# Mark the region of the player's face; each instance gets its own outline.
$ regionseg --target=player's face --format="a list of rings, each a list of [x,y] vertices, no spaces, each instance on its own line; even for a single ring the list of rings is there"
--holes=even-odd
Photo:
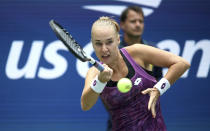
[[[143,15],[132,10],[129,10],[125,22],[121,22],[121,27],[126,34],[134,37],[139,37],[143,34],[144,26],[144,17],[142,16]]]
[[[112,63],[116,57],[118,52],[118,46],[120,42],[120,40],[119,36],[115,31],[112,26],[109,26],[106,25],[102,26],[94,26],[92,30],[92,41],[93,47],[95,51],[96,55],[103,63],[108,64],[108,65]]]

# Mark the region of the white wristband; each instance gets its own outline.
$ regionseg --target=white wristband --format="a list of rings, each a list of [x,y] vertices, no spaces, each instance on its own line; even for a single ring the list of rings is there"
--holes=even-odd
[[[170,88],[170,84],[168,80],[166,78],[162,78],[159,82],[158,81],[154,87],[158,89],[160,93],[161,96],[164,92],[165,92]]]
[[[100,82],[98,79],[98,75],[97,75],[91,84],[90,88],[91,87],[96,93],[101,93],[105,87],[107,83],[108,82],[104,83]]]

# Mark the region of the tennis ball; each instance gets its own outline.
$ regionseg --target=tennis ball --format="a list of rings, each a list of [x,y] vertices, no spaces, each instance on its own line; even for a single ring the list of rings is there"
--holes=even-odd
[[[132,83],[130,79],[126,78],[122,78],[118,81],[117,86],[118,90],[122,93],[127,93],[129,90],[130,92],[130,90],[132,87]]]

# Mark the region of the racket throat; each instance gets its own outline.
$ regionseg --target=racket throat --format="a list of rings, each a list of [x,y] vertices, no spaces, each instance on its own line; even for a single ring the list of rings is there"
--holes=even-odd
[[[89,58],[88,60],[91,64],[95,65],[96,63],[96,62],[93,58]]]

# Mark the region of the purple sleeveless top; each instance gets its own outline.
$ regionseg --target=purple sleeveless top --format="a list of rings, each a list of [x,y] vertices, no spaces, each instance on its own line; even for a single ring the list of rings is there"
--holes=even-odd
[[[107,106],[108,110],[111,115],[112,123],[112,130],[115,131],[166,131],[166,127],[161,113],[160,106],[160,100],[157,101],[156,108],[156,118],[152,117],[151,111],[148,111],[148,106],[149,96],[148,94],[144,95],[140,92],[148,88],[153,88],[154,84],[157,82],[155,78],[147,73],[145,70],[134,61],[124,48],[122,48],[121,53],[128,67],[129,72],[127,76],[132,82],[132,88],[129,92],[125,93],[120,93],[117,88],[117,82],[109,81],[100,96],[106,106]]]

